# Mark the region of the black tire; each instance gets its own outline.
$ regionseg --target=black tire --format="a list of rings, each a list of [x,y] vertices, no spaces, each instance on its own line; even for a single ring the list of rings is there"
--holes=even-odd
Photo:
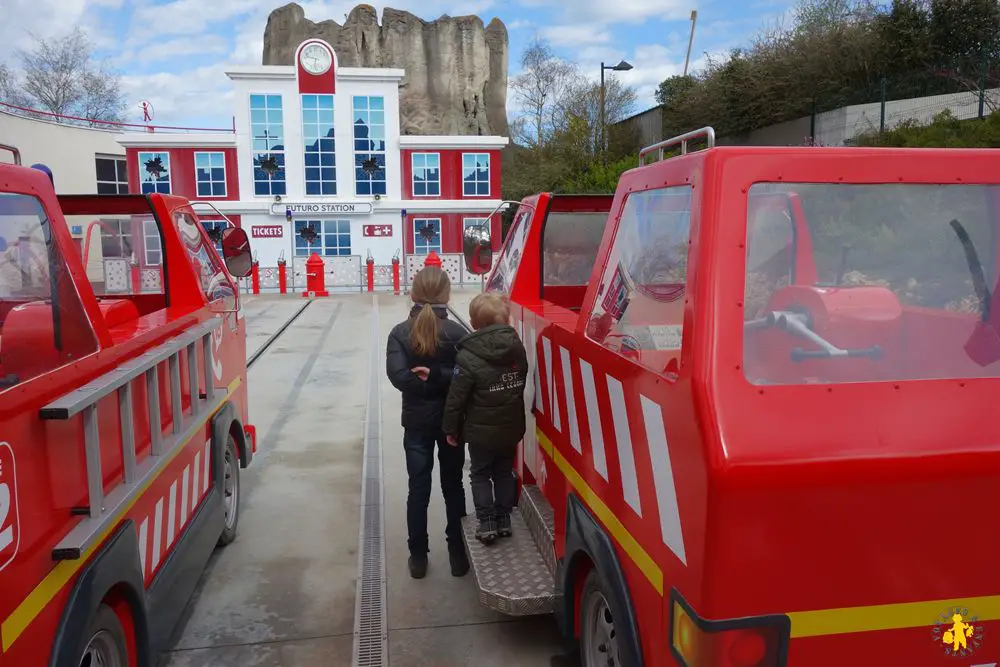
[[[96,667],[101,664],[110,667],[132,667],[127,650],[127,642],[124,630],[118,617],[110,607],[101,604],[96,611],[89,627],[84,645],[81,651],[78,663],[79,667]]]
[[[227,446],[222,463],[224,470],[223,496],[222,500],[224,509],[224,528],[218,540],[218,546],[225,546],[231,543],[236,539],[238,528],[241,501],[240,462],[239,454],[234,437],[230,435],[227,442]]]
[[[580,634],[578,646],[578,653],[582,667],[621,667],[623,664],[617,644],[617,632],[614,626],[613,611],[602,580],[597,570],[593,568],[589,573],[582,588],[579,604]]]

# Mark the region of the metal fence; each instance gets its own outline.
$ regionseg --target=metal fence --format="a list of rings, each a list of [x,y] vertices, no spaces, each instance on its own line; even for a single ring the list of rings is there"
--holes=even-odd
[[[366,264],[360,255],[324,257],[325,288],[332,292],[365,291],[367,287]],[[480,286],[486,277],[469,273],[466,269],[463,255],[459,253],[439,254],[442,261],[442,267],[448,274],[453,284],[458,285]],[[305,257],[295,257],[290,265],[286,266],[287,289],[289,293],[301,293],[306,289]],[[424,265],[426,255],[404,255],[400,265],[400,281],[402,290],[411,283],[413,277]],[[260,266],[259,271],[261,293],[279,293],[279,271],[277,266],[268,267]],[[377,291],[391,290],[393,286],[393,268],[391,264],[375,264],[374,269],[374,286]],[[252,282],[249,277],[240,280],[244,293],[252,293]]]

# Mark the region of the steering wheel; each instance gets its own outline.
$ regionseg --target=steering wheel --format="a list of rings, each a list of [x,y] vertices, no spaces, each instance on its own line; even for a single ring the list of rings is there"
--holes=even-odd
[[[882,350],[877,344],[867,348],[842,349],[836,346],[815,332],[812,327],[812,319],[807,312],[783,310],[768,312],[764,317],[744,322],[745,331],[765,329],[776,327],[793,335],[806,339],[821,349],[817,350],[807,350],[797,347],[791,351],[791,361],[798,362],[810,359],[831,358],[848,358],[867,357],[873,360],[882,359]]]

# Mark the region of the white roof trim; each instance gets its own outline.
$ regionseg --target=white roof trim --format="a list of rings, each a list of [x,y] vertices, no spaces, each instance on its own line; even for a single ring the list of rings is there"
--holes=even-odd
[[[372,201],[373,211],[371,215],[387,212],[397,213],[402,210],[412,213],[467,213],[472,217],[480,213],[491,213],[502,203],[500,199],[478,200],[442,200],[438,199],[404,200],[388,200],[384,198],[377,202]],[[211,200],[212,204],[221,212],[227,214],[251,214],[272,215],[271,208],[274,198],[261,198],[252,200]],[[337,203],[343,201],[335,198],[323,198],[311,203]],[[349,201],[367,201],[363,198],[354,198]],[[336,214],[328,214],[319,217],[336,217]],[[283,215],[275,215],[272,217],[284,219]],[[296,217],[309,217],[302,214]]]
[[[399,139],[401,149],[500,149],[509,144],[509,138],[500,136],[480,136],[476,135],[448,136],[401,135]]]
[[[116,141],[124,147],[157,147],[172,148],[177,147],[210,148],[236,147],[237,143],[236,133],[203,133],[154,132],[150,133],[122,133]]]
[[[226,76],[232,80],[294,80],[297,75],[297,68],[293,66],[231,66],[225,70]],[[403,79],[405,75],[405,70],[396,68],[363,68],[339,67],[336,71],[336,80],[365,81],[384,81],[397,82]]]

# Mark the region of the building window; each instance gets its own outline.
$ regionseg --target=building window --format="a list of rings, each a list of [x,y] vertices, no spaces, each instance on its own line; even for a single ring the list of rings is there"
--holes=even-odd
[[[334,95],[302,95],[302,113],[305,159],[305,194],[310,195],[336,195],[336,175],[334,119]]]
[[[323,256],[347,256],[351,254],[350,220],[295,220],[295,255],[300,256],[310,256],[314,251]]]
[[[226,179],[225,156],[224,152],[196,152],[195,157],[197,196],[201,197],[226,197]]]
[[[462,156],[463,164],[463,196],[490,196],[490,155],[486,153],[469,153]]]
[[[221,244],[222,232],[230,224],[224,219],[206,219],[202,218],[200,221],[211,241],[221,255],[222,251]]]
[[[383,195],[387,194],[386,175],[386,146],[384,99],[380,97],[354,96],[353,102],[356,195]]]
[[[250,100],[252,147],[254,174],[254,194],[259,196],[286,195],[285,160],[285,153],[283,141],[282,99],[280,95],[262,94],[251,94]]]
[[[413,232],[414,236],[414,255],[425,255],[433,251],[440,253],[442,252],[441,238],[441,219],[426,219],[416,218],[414,222]]]
[[[162,264],[162,247],[160,234],[156,222],[152,220],[145,220],[143,224],[145,264],[153,266]]]
[[[95,156],[97,194],[128,194],[127,166],[125,158],[119,157],[105,157]]]
[[[436,153],[413,153],[411,158],[413,192],[414,196],[440,196],[440,155]]]
[[[166,152],[138,152],[138,162],[140,178],[141,194],[147,194],[154,193],[169,194],[171,190],[170,177],[170,155]]]

